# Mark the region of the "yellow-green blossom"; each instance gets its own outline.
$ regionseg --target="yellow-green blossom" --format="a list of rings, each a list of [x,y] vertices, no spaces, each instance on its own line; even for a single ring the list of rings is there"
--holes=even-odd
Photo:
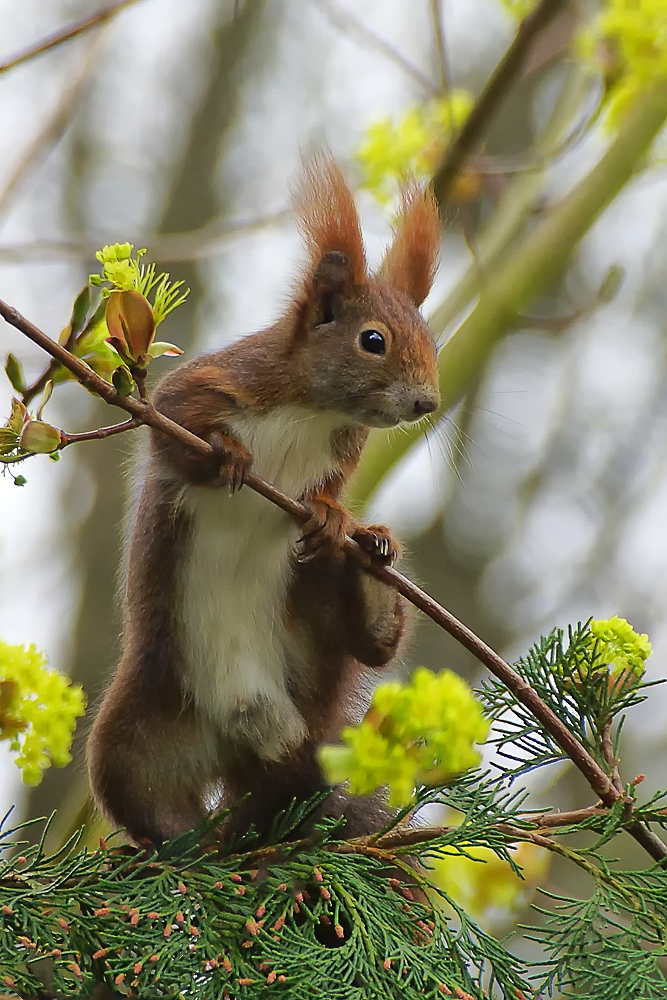
[[[638,634],[625,619],[615,616],[607,620],[591,620],[590,625],[590,634],[589,648],[596,648],[595,669],[607,668],[608,673],[615,678],[622,673],[629,672],[635,673],[639,679],[644,675],[645,662],[652,653],[652,647],[647,634]]]
[[[133,244],[125,243],[104,246],[102,250],[96,253],[97,259],[102,263],[104,279],[110,282],[113,287],[120,290],[129,290],[135,288],[138,277],[138,262],[132,259]],[[144,255],[147,250],[138,250],[137,259]]]
[[[537,0],[501,0],[502,5],[511,16],[522,20],[535,6]]]
[[[607,0],[590,26],[579,35],[578,44],[580,53],[604,75],[607,89],[607,124],[611,129],[616,127],[643,90],[667,81],[667,0]]]
[[[16,763],[23,772],[23,780],[28,785],[40,784],[43,770],[51,765],[64,766],[71,761],[70,748],[77,717],[84,713],[85,701],[82,687],[73,684],[60,673],[47,667],[45,656],[33,646],[10,645],[0,640],[0,739],[10,739],[10,749],[17,754]]]
[[[479,754],[472,745],[486,740],[489,725],[483,716],[481,707],[464,681],[451,671],[445,670],[437,675],[424,668],[418,668],[409,683],[389,682],[376,688],[368,714],[359,726],[344,729],[342,735],[343,745],[321,747],[320,758],[331,782],[349,781],[352,794],[371,794],[378,786],[388,786],[390,793],[390,804],[396,806],[408,804],[418,785],[442,784],[479,762]]]
[[[363,171],[363,186],[370,190],[381,202],[388,203],[394,195],[401,181],[414,178],[421,179],[431,176],[443,154],[454,132],[460,128],[472,107],[473,100],[468,92],[456,88],[447,96],[413,106],[396,121],[386,118],[371,125],[367,131],[365,140],[356,154]]]

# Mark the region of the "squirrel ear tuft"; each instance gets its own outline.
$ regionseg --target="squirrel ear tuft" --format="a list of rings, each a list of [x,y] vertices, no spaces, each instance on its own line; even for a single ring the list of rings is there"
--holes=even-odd
[[[409,296],[418,308],[431,290],[437,267],[441,236],[441,223],[436,200],[430,188],[423,190],[415,183],[404,187],[401,192],[401,206],[396,223],[394,239],[383,260],[378,273],[381,279]]]
[[[297,214],[299,227],[305,239],[309,255],[309,262],[304,285],[309,286],[321,269],[327,272],[326,258],[330,254],[333,270],[337,269],[332,256],[336,254],[346,258],[350,286],[364,284],[367,279],[366,261],[359,218],[352,193],[338,164],[329,153],[318,153],[304,167],[299,183],[294,194],[294,203]]]

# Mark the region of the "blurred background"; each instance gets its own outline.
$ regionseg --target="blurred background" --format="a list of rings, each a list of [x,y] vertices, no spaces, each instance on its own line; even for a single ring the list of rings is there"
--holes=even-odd
[[[338,156],[358,193],[370,261],[377,264],[390,232],[391,209],[366,189],[359,154],[372,124],[404,113],[454,86],[476,97],[514,36],[517,24],[500,0],[189,0],[137,0],[99,26],[0,75],[0,295],[55,338],[68,321],[72,300],[96,265],[93,252],[106,243],[129,240],[192,289],[189,301],[168,320],[163,335],[191,354],[223,345],[278,318],[288,298],[302,248],[288,213],[289,191],[303,156],[326,145]],[[407,544],[410,572],[425,588],[506,657],[515,658],[552,626],[619,614],[652,638],[651,677],[667,674],[667,374],[665,366],[667,175],[658,155],[646,162],[574,250],[565,279],[554,282],[488,355],[474,385],[446,421],[374,481],[366,514],[388,523]],[[57,465],[40,456],[22,467],[29,483],[17,489],[8,475],[0,480],[0,636],[9,643],[37,643],[53,665],[81,682],[93,706],[118,658],[120,623],[118,580],[124,517],[138,439],[128,435],[69,449]],[[540,41],[487,130],[484,152],[450,201],[439,276],[423,310],[443,343],[474,303],[485,248],[518,199],[520,226],[532,227],[597,161],[610,140],[596,114],[600,81],[579,66],[568,48],[575,14],[566,12]],[[59,810],[56,837],[75,821],[85,797],[84,720],[70,767],[49,770],[39,788],[29,791],[0,743],[0,814],[14,802],[22,818]],[[66,23],[100,9],[90,0],[0,0],[0,63]],[[645,771],[647,792],[659,787],[667,765],[667,691],[660,688],[627,718],[622,770],[625,780]],[[419,619],[405,665],[450,666],[474,682],[480,678],[478,664],[432,623]],[[49,405],[49,420],[72,432],[116,419],[77,385],[65,385]],[[587,788],[567,769],[537,778],[544,803],[570,809],[590,802]],[[29,378],[41,372],[44,359],[12,327],[1,325],[0,348],[22,358]],[[611,269],[622,280],[615,296],[600,292]],[[10,385],[0,379],[0,414],[9,413]],[[150,368],[153,378],[173,362],[166,359]]]

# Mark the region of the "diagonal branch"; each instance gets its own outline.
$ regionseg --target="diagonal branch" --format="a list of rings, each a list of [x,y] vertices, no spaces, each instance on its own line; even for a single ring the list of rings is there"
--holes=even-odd
[[[333,24],[341,30],[347,32],[350,38],[354,39],[375,49],[398,65],[428,93],[433,96],[438,96],[439,88],[426,76],[389,43],[379,36],[354,14],[349,10],[343,8],[334,0],[311,0]]]
[[[568,0],[539,0],[535,8],[521,22],[514,40],[489,79],[457,136],[449,147],[432,180],[433,190],[441,206],[445,205],[452,185],[465,160],[481,140],[492,119],[505,98],[510,87],[520,76],[525,66],[534,41],[538,35],[567,5]]]
[[[609,807],[622,797],[610,778],[551,709],[516,671],[482,640],[431,597],[395,569],[376,564],[351,537],[346,537],[343,548],[348,555],[364,566],[366,570],[396,590],[463,645],[501,681],[544,727],[581,772],[602,802]],[[12,307],[0,300],[0,315],[74,375],[83,386],[109,403],[126,411],[139,423],[148,425],[170,436],[206,456],[214,455],[211,445],[164,415],[146,399],[137,399],[131,396],[121,397],[112,385],[96,374],[86,363],[69,352],[65,347],[54,341]],[[311,516],[304,506],[254,474],[246,475],[245,485],[279,507],[300,522],[305,522]],[[656,861],[667,860],[667,848],[657,836],[638,821],[627,829]]]
[[[115,0],[95,13],[71,22],[52,34],[45,37],[35,44],[15,54],[0,65],[0,75],[29,60],[83,33],[106,22],[122,9],[138,1],[136,0]]]

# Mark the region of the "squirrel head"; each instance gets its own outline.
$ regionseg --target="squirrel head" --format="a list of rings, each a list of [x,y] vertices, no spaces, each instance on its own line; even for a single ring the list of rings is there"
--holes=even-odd
[[[295,199],[299,224],[308,248],[308,264],[295,305],[296,317],[290,349],[298,363],[300,395],[316,407],[337,410],[368,426],[387,427],[418,419],[438,408],[440,400],[435,342],[418,309],[431,288],[436,268],[441,229],[434,195],[415,186],[404,188],[393,240],[376,275],[368,274],[359,218],[352,194],[338,165],[330,156],[318,155],[305,167]]]

